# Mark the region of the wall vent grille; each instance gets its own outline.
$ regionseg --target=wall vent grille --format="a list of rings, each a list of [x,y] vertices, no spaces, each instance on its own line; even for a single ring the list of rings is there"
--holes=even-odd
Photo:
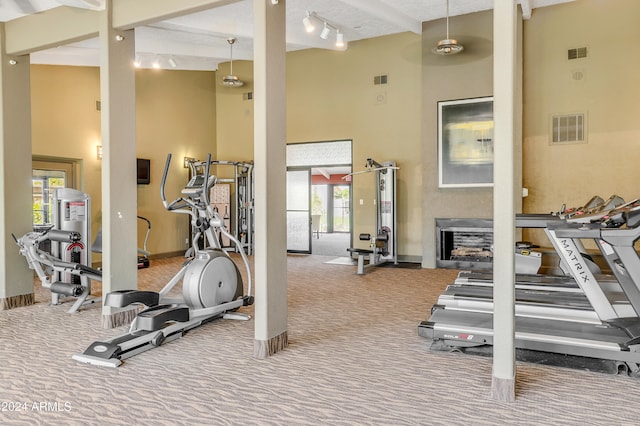
[[[586,58],[587,56],[587,48],[585,47],[580,47],[582,48],[578,48],[570,49],[568,51],[568,59],[570,60],[582,58]]]
[[[584,142],[586,141],[585,128],[585,113],[577,113],[575,114],[554,115],[552,118],[552,143],[569,143]]]
[[[374,85],[387,84],[388,80],[388,76],[386,75],[380,75],[378,76],[374,76]]]

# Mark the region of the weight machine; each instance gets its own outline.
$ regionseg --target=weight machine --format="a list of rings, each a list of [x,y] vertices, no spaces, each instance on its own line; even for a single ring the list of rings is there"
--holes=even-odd
[[[233,235],[241,243],[240,247],[232,244],[230,240],[218,232],[218,236],[223,249],[237,251],[243,249],[247,255],[252,255],[254,248],[254,163],[250,162],[211,160],[210,167],[217,167],[216,172],[220,175],[220,167],[233,167],[233,178],[217,178],[216,184],[211,190],[210,201],[214,208],[229,229],[233,229]],[[190,160],[189,164],[194,167],[205,167],[205,161]],[[233,204],[231,207],[231,192],[233,196]]]
[[[397,172],[398,168],[393,160],[379,163],[372,159],[368,158],[363,171],[351,173],[350,176],[367,173],[375,173],[376,195],[375,201],[376,209],[376,234],[363,233],[359,235],[360,241],[369,241],[369,248],[347,248],[350,253],[357,256],[357,274],[364,274],[365,269],[373,266],[377,266],[387,262],[398,263],[397,256],[397,222],[396,209],[397,201],[396,192]]]
[[[76,313],[81,306],[98,302],[100,298],[91,297],[91,281],[101,281],[102,276],[101,271],[91,268],[91,252],[88,248],[88,240],[90,233],[90,196],[72,188],[59,188],[54,191],[53,200],[53,223],[49,226],[26,234],[19,238],[13,237],[20,249],[20,253],[26,258],[29,268],[35,271],[43,287],[51,290],[51,305],[59,305],[63,296],[77,298],[68,313]]]

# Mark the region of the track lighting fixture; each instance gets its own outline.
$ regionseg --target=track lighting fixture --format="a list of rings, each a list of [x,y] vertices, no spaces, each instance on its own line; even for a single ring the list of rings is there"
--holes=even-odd
[[[175,68],[177,67],[177,63],[173,56],[171,56],[168,61],[169,65],[173,68]]]
[[[306,11],[306,15],[303,19],[304,28],[306,32],[311,33],[315,31],[315,23],[322,24],[323,28],[319,35],[321,39],[326,40],[329,36],[332,30],[336,32],[336,40],[335,47],[343,49],[346,45],[344,38],[344,34],[339,28],[320,16],[315,12]]]

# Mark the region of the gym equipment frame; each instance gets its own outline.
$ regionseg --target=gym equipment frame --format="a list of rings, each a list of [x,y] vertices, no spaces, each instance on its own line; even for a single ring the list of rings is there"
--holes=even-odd
[[[357,248],[347,248],[350,253],[357,256],[357,274],[362,276],[367,268],[380,265],[386,262],[398,263],[397,256],[397,217],[396,213],[397,199],[396,191],[397,185],[397,173],[399,169],[394,161],[379,163],[368,157],[365,166],[365,170],[352,173],[349,176],[367,173],[374,173],[376,189],[376,234],[363,233],[359,235],[359,241],[369,241],[369,249]]]

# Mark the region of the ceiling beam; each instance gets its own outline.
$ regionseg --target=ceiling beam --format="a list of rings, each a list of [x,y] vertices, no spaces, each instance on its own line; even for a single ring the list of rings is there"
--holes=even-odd
[[[84,9],[63,6],[39,13],[28,15],[5,23],[6,51],[8,55],[21,55],[48,48],[55,47],[88,38],[96,37],[98,33],[100,12]],[[34,31],[35,27],[39,31]]]
[[[317,168],[313,169],[315,170],[323,176],[328,180],[332,179],[331,178],[331,175],[328,173],[326,169],[322,168]]]
[[[410,31],[416,34],[422,34],[422,23],[419,21],[378,0],[339,0],[343,3],[360,10],[364,13],[398,26],[406,31]]]
[[[531,18],[532,10],[530,2],[530,0],[520,0],[520,4],[522,12],[522,19],[527,20]]]
[[[243,0],[137,0],[133,1],[129,0],[113,0],[113,24],[114,28],[123,29],[130,29],[138,26],[169,19],[218,7],[236,3]]]
[[[18,18],[5,23],[6,52],[10,55],[21,55],[86,39],[96,37],[98,33],[100,13],[107,13],[81,8],[63,6]],[[145,24],[234,3],[241,0],[113,0],[113,27],[119,29],[129,29]],[[32,30],[38,27],[38,31]]]

